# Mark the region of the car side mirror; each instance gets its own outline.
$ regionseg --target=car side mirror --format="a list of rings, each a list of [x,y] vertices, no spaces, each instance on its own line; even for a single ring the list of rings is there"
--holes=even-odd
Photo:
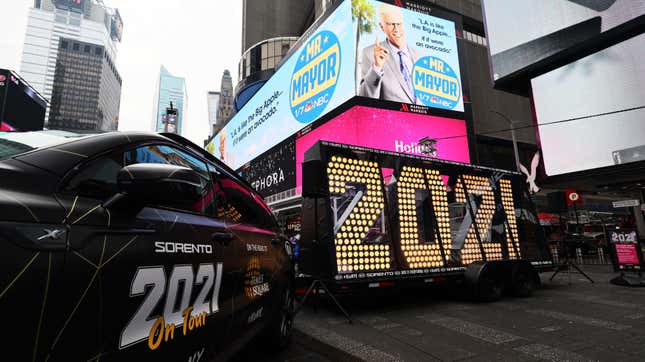
[[[125,195],[128,199],[132,199],[147,203],[175,204],[180,203],[193,202],[199,200],[202,196],[202,178],[193,169],[185,167],[167,164],[140,163],[123,167],[119,172],[117,178],[117,183],[120,194]]]

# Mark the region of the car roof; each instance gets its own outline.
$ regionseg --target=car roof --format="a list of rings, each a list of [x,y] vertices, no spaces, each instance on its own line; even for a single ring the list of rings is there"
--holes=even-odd
[[[156,133],[148,132],[133,132],[111,132],[98,134],[86,135],[78,134],[78,137],[61,137],[58,142],[29,151],[18,155],[13,158],[51,172],[51,173],[62,176],[77,164],[94,155],[103,153],[112,149],[132,143],[136,142],[159,141],[173,143],[178,143]]]

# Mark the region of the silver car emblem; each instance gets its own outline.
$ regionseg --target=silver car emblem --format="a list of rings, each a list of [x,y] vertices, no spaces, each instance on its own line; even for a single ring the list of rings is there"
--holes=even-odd
[[[65,229],[52,229],[54,230],[48,229],[44,229],[44,230],[47,234],[41,236],[36,240],[41,240],[46,238],[50,238],[54,240],[58,240],[65,233]]]

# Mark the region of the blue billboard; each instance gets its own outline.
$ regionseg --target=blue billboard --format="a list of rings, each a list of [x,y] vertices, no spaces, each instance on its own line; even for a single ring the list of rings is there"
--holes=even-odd
[[[208,150],[235,170],[356,95],[390,101],[422,105],[461,112],[464,111],[455,26],[453,22],[373,0],[355,1],[346,0],[305,39],[301,39],[299,47],[207,146]]]

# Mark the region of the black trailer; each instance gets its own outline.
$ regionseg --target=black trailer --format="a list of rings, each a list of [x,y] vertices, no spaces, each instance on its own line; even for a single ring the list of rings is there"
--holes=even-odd
[[[335,143],[320,141],[306,152],[303,167],[303,208],[299,266],[301,273],[324,282],[334,293],[375,287],[430,283],[443,280],[460,280],[481,300],[495,300],[506,290],[516,295],[528,295],[539,283],[538,271],[552,269],[552,260],[523,176],[516,172]]]

